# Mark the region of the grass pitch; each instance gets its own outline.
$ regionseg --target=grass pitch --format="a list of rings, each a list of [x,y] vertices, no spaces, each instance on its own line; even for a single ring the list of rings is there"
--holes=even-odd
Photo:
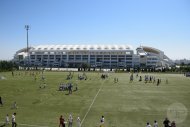
[[[171,118],[170,121],[175,120],[177,124],[177,127],[189,127],[190,123],[189,108],[190,110],[190,78],[186,78],[182,74],[178,74],[146,73],[147,74],[139,73],[139,74],[144,80],[144,76],[147,75],[155,76],[157,78],[161,78],[162,80],[161,84],[157,87],[156,84],[150,83],[139,82],[139,77],[137,79],[135,74],[134,77],[134,81],[130,84],[130,73],[109,73],[109,77],[103,81],[100,77],[102,73],[86,73],[88,79],[79,81],[78,78],[78,74],[82,75],[82,72],[74,72],[74,76],[72,80],[65,80],[69,72],[44,72],[45,80],[47,87],[39,89],[39,85],[42,84],[41,78],[41,74],[38,74],[36,82],[33,76],[27,75],[22,71],[20,76],[18,71],[16,72],[13,78],[10,71],[5,73],[0,73],[0,77],[4,75],[5,79],[0,80],[0,95],[2,98],[4,105],[0,107],[0,126],[5,120],[5,115],[9,113],[10,121],[12,113],[17,112],[16,119],[19,126],[37,126],[55,127],[59,125],[59,116],[62,114],[67,122],[70,112],[73,116],[74,120],[73,126],[76,126],[76,120],[78,116],[83,120],[82,127],[98,127],[99,125],[101,116],[104,115],[105,119],[105,127],[136,127],[145,126],[146,122],[150,122],[152,126],[154,120],[158,121],[159,126],[163,126],[162,123],[166,116],[167,117]],[[60,82],[65,83],[69,82],[78,84],[78,90],[71,95],[67,95],[68,91],[58,91]],[[10,109],[14,101],[16,101],[18,108],[16,109]],[[114,83],[114,78],[117,77],[119,81],[118,83]],[[168,84],[166,83],[166,79],[168,79]]]

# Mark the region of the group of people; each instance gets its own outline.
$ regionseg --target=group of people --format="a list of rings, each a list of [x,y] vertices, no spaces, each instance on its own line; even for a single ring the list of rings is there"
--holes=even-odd
[[[158,124],[156,120],[155,120],[153,124],[153,127],[158,127]],[[146,127],[152,127],[150,123],[148,122],[147,121]]]
[[[18,109],[17,104],[15,100],[13,104],[11,107],[11,109],[17,109],[17,107]],[[3,103],[1,95],[0,98],[0,105],[3,106]]]
[[[144,82],[147,83],[151,83],[155,84],[155,82],[158,87],[161,83],[161,78],[157,78],[154,76],[149,75],[145,75],[144,78]],[[137,72],[136,77],[137,79],[139,77],[139,81],[138,79],[139,82],[143,81],[142,77],[141,75],[140,77]],[[130,82],[134,81],[133,80],[133,74],[131,74],[130,78]],[[168,84],[169,83],[167,78],[166,80],[166,84]]]
[[[73,83],[69,82],[70,83],[60,83],[59,88],[58,86],[59,91],[68,91],[69,93],[67,94],[72,94],[73,91],[77,91],[78,90],[78,86],[77,83]],[[87,80],[87,75],[84,73],[81,75],[78,74],[78,80]],[[69,80],[73,78],[74,74],[74,72],[71,73],[70,71],[69,74],[68,74],[66,79]]]
[[[27,76],[27,75],[35,77],[36,76],[40,74],[41,73],[43,73],[43,70],[42,72],[40,71],[24,71],[26,72],[18,71],[12,71],[11,73],[12,77],[17,76]]]
[[[69,72],[69,74],[68,74],[66,79],[69,80],[73,78],[74,72],[73,73]]]
[[[165,120],[163,122],[164,127],[176,127],[176,125],[175,121],[170,122],[167,117],[166,119],[165,117]],[[152,125],[148,122],[147,121],[146,127],[158,127],[158,124],[156,120],[155,120],[153,124],[153,126],[150,126]]]
[[[59,127],[65,127],[68,122],[68,127],[72,127],[73,125],[73,118],[71,114],[70,113],[68,120],[66,121],[63,116],[62,114],[59,118]],[[105,120],[103,114],[100,120],[100,125],[98,126],[103,127],[104,127],[104,124]],[[77,127],[81,127],[81,121],[80,117],[77,117],[76,121]]]
[[[117,77],[114,78],[114,83],[117,83],[119,81]]]
[[[156,77],[149,75],[145,75],[144,78],[144,82],[147,83],[154,83],[152,84],[156,83]],[[161,79],[157,78],[157,86],[161,83]],[[139,81],[142,81],[142,78],[141,75]]]
[[[78,74],[78,80],[87,80],[87,75],[84,73],[81,75]]]
[[[68,123],[68,127],[72,127],[73,125],[73,118],[71,114],[70,113],[68,120],[68,122],[66,122],[66,121],[63,116],[63,115],[60,116],[59,121],[59,127],[65,127],[66,125],[66,123]],[[77,117],[76,124],[77,122],[77,127],[81,127],[81,122],[80,117]]]
[[[164,122],[163,120],[164,127],[176,127],[176,125],[175,121],[169,122],[171,121],[167,118],[165,118]]]
[[[11,121],[12,127],[17,127],[16,118],[16,113],[13,113],[11,117]],[[7,114],[5,118],[5,122],[3,126],[7,126],[10,125],[10,121],[9,114]]]
[[[59,87],[59,91],[69,91],[69,94],[72,94],[73,88],[73,84],[71,83],[65,84],[61,83]],[[77,91],[78,90],[77,83],[75,86],[75,91]]]
[[[105,79],[108,78],[108,74],[102,74],[101,77],[101,79]]]
[[[16,113],[13,113],[12,116],[12,127],[16,127],[17,126],[16,119]],[[4,126],[5,124],[5,126],[10,124],[10,121],[9,116],[7,113],[5,120]],[[11,109],[17,109],[17,104],[15,101],[11,107]],[[3,103],[1,95],[0,98],[0,105],[3,106]]]
[[[45,78],[44,73],[42,73],[41,78],[41,84],[40,82],[39,88],[46,88],[47,84],[46,83],[46,76]],[[35,74],[34,78],[36,82],[37,79],[37,76]]]
[[[44,70],[40,71],[24,71],[26,72],[18,71],[13,71],[11,72],[12,76],[12,77],[19,76],[30,76],[35,80],[33,81],[37,81],[38,77],[37,79],[38,76],[41,83],[39,84],[39,88],[46,88],[47,84],[46,83],[46,79],[44,75]]]

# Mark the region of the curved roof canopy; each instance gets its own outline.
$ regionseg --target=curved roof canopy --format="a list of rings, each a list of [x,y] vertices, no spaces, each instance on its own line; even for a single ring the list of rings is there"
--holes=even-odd
[[[132,50],[132,47],[128,45],[41,45],[34,47],[31,49],[32,51],[39,50],[45,51],[48,50]]]
[[[142,47],[145,52],[149,52],[157,54],[161,54],[159,53],[164,52],[157,49],[151,47],[143,46]]]

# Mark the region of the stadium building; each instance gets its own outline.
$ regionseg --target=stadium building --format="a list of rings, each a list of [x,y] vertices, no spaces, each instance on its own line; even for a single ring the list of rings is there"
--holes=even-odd
[[[127,45],[41,45],[34,47],[30,47],[28,53],[26,48],[20,50],[15,53],[14,60],[21,66],[27,66],[29,63],[29,66],[33,67],[37,66],[42,67],[61,67],[76,68],[80,67],[85,64],[92,68],[145,68],[168,67],[172,65],[172,61],[165,55],[163,51],[150,47],[145,46],[141,46],[136,49],[136,53],[135,55],[134,51],[131,46]]]

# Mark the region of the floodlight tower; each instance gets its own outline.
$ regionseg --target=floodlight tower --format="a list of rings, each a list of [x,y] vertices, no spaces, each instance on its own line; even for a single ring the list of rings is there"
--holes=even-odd
[[[28,61],[28,70],[29,68],[29,49],[28,36],[28,31],[30,28],[30,26],[29,25],[25,25],[25,28],[27,32],[27,49]]]

